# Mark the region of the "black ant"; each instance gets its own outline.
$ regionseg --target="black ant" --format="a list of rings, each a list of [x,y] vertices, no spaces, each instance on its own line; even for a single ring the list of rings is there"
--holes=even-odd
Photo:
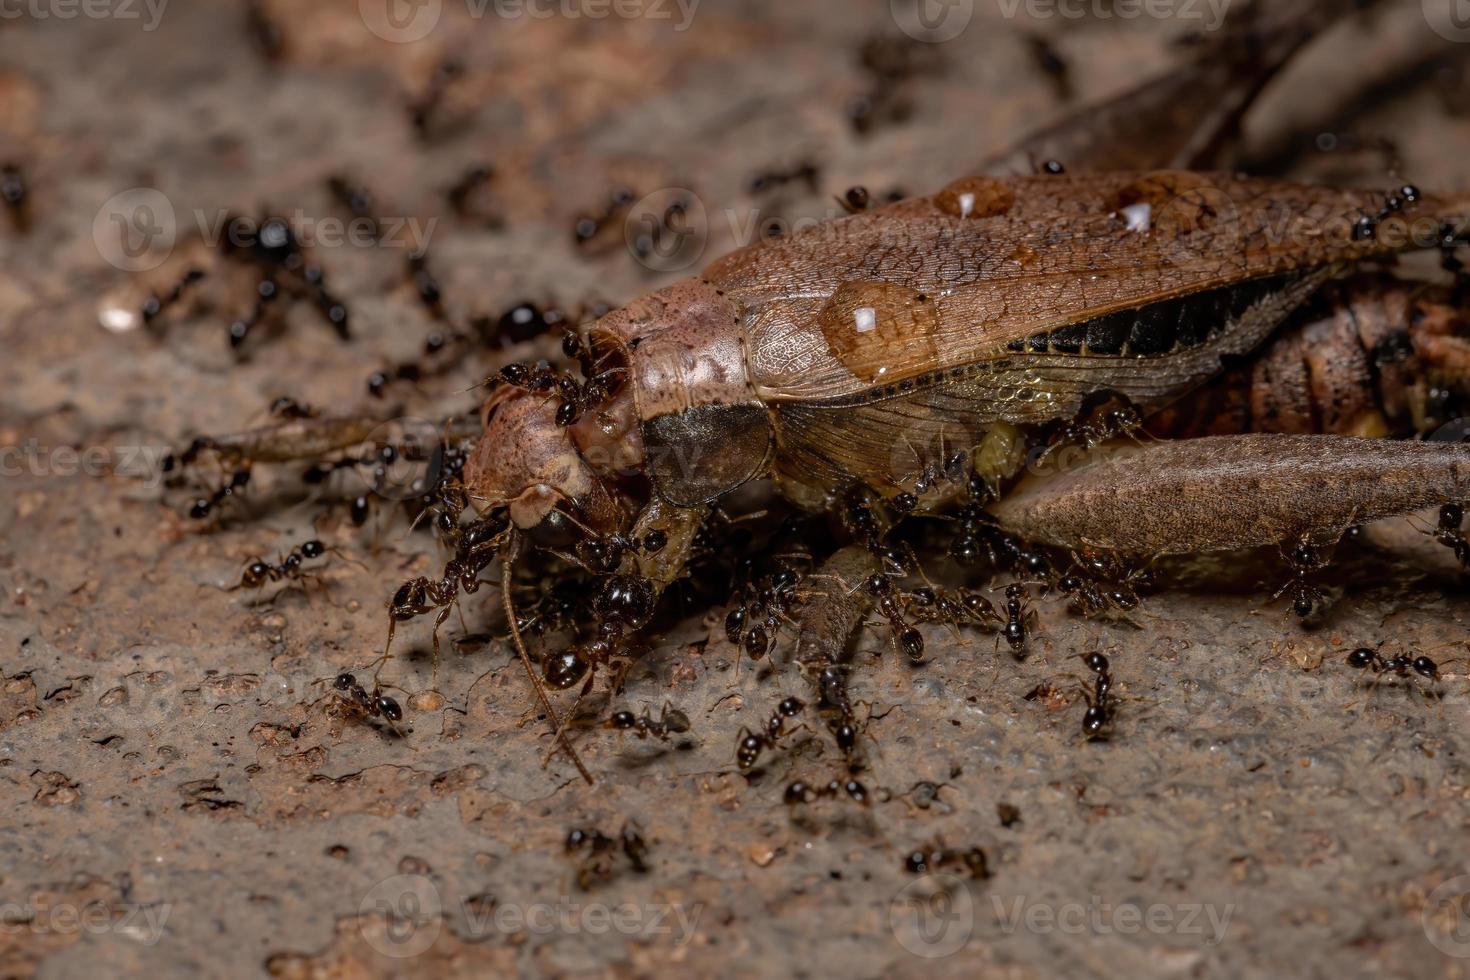
[[[504,509],[497,508],[468,525],[460,535],[454,557],[446,562],[441,578],[437,581],[422,576],[407,581],[397,590],[388,603],[389,623],[385,651],[378,664],[386,662],[395,634],[397,624],[438,609],[431,633],[436,669],[439,655],[438,631],[458,600],[460,592],[475,594],[483,583],[478,575],[499,556],[510,524]]]
[[[1390,658],[1383,657],[1377,650],[1370,648],[1357,648],[1350,652],[1346,659],[1348,666],[1358,670],[1370,670],[1378,676],[1374,682],[1374,686],[1385,676],[1391,674],[1403,679],[1409,677],[1411,672],[1431,682],[1438,682],[1441,676],[1437,662],[1426,655],[1412,656],[1405,654],[1400,654]]]
[[[856,185],[847,190],[843,196],[836,199],[847,213],[853,214],[868,210],[871,205],[871,196],[866,186]]]
[[[1292,570],[1292,578],[1272,595],[1273,600],[1285,594],[1290,594],[1292,612],[1301,620],[1306,620],[1326,602],[1326,596],[1322,591],[1307,581],[1308,574],[1325,567],[1327,563],[1317,546],[1304,536],[1292,548],[1286,556]]]
[[[304,563],[323,557],[329,549],[321,541],[313,539],[305,542],[293,550],[274,566],[259,558],[252,559],[247,565],[236,588],[260,589],[270,582],[302,582],[306,571]]]
[[[1085,665],[1095,676],[1093,692],[1087,695],[1088,707],[1083,716],[1082,729],[1084,736],[1089,740],[1097,740],[1105,737],[1114,715],[1114,704],[1111,696],[1112,682],[1109,659],[1099,651],[1080,655]]]
[[[1005,616],[1006,622],[1001,632],[1001,636],[1010,647],[1014,655],[1018,658],[1024,657],[1028,634],[1028,630],[1037,620],[1037,613],[1029,604],[1029,593],[1025,586],[1019,583],[1013,583],[1006,588]]]
[[[816,193],[820,174],[819,169],[811,162],[805,162],[788,169],[782,170],[775,169],[766,171],[752,178],[748,187],[752,194],[762,194],[797,181],[804,183],[810,193]]]
[[[9,213],[13,224],[20,231],[26,230],[28,223],[28,211],[29,191],[23,170],[18,164],[7,163],[0,167],[0,199]]]
[[[649,871],[648,856],[649,848],[642,835],[629,823],[623,829],[618,840],[614,840],[596,829],[573,828],[564,840],[564,852],[569,856],[584,854],[577,876],[578,885],[583,891],[590,890],[593,884],[609,880],[612,875],[616,855],[619,849],[627,859],[632,870],[641,874]]]
[[[252,43],[260,55],[270,62],[280,61],[284,48],[283,34],[279,25],[271,16],[262,0],[246,0],[246,27]]]
[[[644,624],[653,612],[655,593],[651,581],[634,574],[614,574],[604,577],[590,605],[598,623],[593,640],[572,647],[544,660],[543,671],[547,684],[556,690],[566,690],[585,678],[583,694],[590,690],[598,669],[607,664],[619,665],[613,685],[614,690],[621,689],[622,678],[629,661],[625,654],[628,636]]]
[[[725,619],[726,636],[732,644],[741,647],[753,659],[759,660],[772,648],[782,622],[792,606],[798,601],[797,586],[800,580],[797,572],[789,568],[783,568],[766,577],[754,591],[754,598],[732,609]]]
[[[967,588],[951,590],[931,585],[924,585],[907,592],[903,597],[905,612],[923,622],[944,623],[955,626],[970,625],[992,627],[1002,625],[1005,619],[999,615],[990,601],[979,593]]]
[[[922,661],[924,650],[923,634],[906,620],[903,603],[893,586],[891,579],[885,574],[875,573],[866,580],[864,587],[877,601],[878,611],[887,620],[896,643],[911,662],[916,663]]]
[[[1069,608],[1075,613],[1092,617],[1130,612],[1138,607],[1140,600],[1134,582],[1142,586],[1151,581],[1148,572],[1142,569],[1122,574],[1115,563],[1099,555],[1072,553],[1076,569],[1056,578],[1055,588],[1069,598]]]
[[[305,250],[285,218],[269,216],[261,221],[248,241],[237,240],[237,235],[227,234],[221,248],[227,257],[253,267],[258,275],[251,310],[230,323],[228,335],[231,348],[238,349],[273,308],[288,286],[292,294],[307,297],[342,341],[351,340],[348,308],[327,288],[323,271],[319,265],[307,261]],[[142,306],[144,322],[153,320],[182,297],[189,286],[204,276],[199,270],[190,268],[167,294],[152,293]],[[231,219],[224,227],[235,227],[239,219]]]
[[[375,212],[373,195],[368,188],[344,175],[338,174],[327,177],[328,189],[334,198],[347,209],[353,217],[366,223],[372,238],[375,242],[381,233]]]
[[[820,696],[819,710],[826,720],[829,729],[838,747],[847,759],[850,768],[857,769],[857,764],[854,758],[858,734],[854,710],[847,691],[847,675],[844,666],[829,663],[821,668],[816,683]]]
[[[1389,195],[1377,215],[1362,215],[1355,223],[1352,230],[1353,241],[1373,240],[1376,236],[1379,225],[1391,215],[1400,212],[1405,206],[1414,204],[1419,201],[1421,194],[1418,188],[1412,185],[1404,185],[1397,193]]]
[[[410,101],[408,108],[411,124],[420,141],[428,141],[433,134],[434,125],[446,93],[452,84],[464,75],[464,65],[455,58],[445,58],[437,64],[423,93]]]
[[[471,214],[471,201],[477,190],[495,179],[495,170],[492,166],[480,164],[469,167],[461,175],[445,192],[445,197],[452,211],[463,219]]]
[[[1040,69],[1051,81],[1060,100],[1068,101],[1074,96],[1069,64],[1048,39],[1038,34],[1029,34],[1026,39],[1033,58]]]
[[[199,268],[189,268],[184,274],[164,295],[152,291],[142,305],[141,313],[144,324],[151,324],[161,313],[179,303],[190,288],[205,277],[206,273]]]
[[[819,799],[837,799],[841,793],[845,793],[852,801],[865,806],[869,800],[869,794],[864,784],[855,779],[850,778],[846,780],[832,779],[824,787],[801,780],[795,780],[786,787],[783,797],[785,803],[792,806],[812,803]]]
[[[763,751],[774,747],[779,739],[787,734],[786,723],[800,714],[805,708],[805,703],[796,697],[786,697],[779,703],[776,710],[767,721],[763,732],[752,733],[743,729],[737,747],[737,766],[743,772],[748,772],[756,766]]]
[[[371,693],[364,689],[352,673],[344,672],[334,678],[333,687],[340,694],[343,701],[368,717],[382,717],[401,738],[402,734],[397,725],[403,718],[402,708],[395,699],[382,693],[381,689],[376,683]]]
[[[663,741],[668,741],[671,735],[688,733],[692,727],[688,716],[682,711],[665,702],[658,718],[654,718],[647,710],[640,716],[626,710],[615,712],[603,726],[621,732],[631,732],[641,739],[653,737]]]
[[[576,218],[573,229],[574,242],[580,248],[586,250],[615,222],[622,218],[636,199],[634,192],[627,187],[617,187],[609,195],[608,201],[600,214],[584,213]]]
[[[1464,517],[1463,506],[1456,504],[1446,504],[1440,508],[1437,527],[1433,533],[1435,540],[1444,546],[1451,549],[1462,566],[1470,569],[1470,543],[1464,535],[1462,528]]]
[[[913,851],[905,857],[904,868],[909,874],[926,874],[945,868],[963,868],[973,879],[980,880],[990,877],[988,856],[982,847],[976,846],[961,850],[947,848],[937,841]]]

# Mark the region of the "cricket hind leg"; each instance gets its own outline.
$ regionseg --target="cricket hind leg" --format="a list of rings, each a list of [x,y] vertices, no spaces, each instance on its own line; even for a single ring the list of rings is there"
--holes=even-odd
[[[1062,548],[1097,549],[1132,556],[1176,555],[1275,546],[1316,533],[1334,531],[1470,497],[1470,445],[1444,442],[1416,442],[1315,435],[1264,435],[1256,434],[1167,441],[1139,447],[1112,447],[1071,470],[1025,478],[991,510],[1000,525],[1022,537]]]
[[[1295,6],[1260,3],[1246,6],[1226,21],[1225,30],[1183,65],[1148,80],[1108,101],[1086,105],[1027,137],[1007,151],[983,163],[981,172],[998,175],[1029,173],[1051,160],[1075,172],[1142,170],[1161,168],[1224,169],[1242,120],[1262,90],[1315,34],[1365,5],[1351,0],[1315,0]],[[1180,106],[1199,106],[1201,92],[1212,93],[1205,111],[1180,112]]]

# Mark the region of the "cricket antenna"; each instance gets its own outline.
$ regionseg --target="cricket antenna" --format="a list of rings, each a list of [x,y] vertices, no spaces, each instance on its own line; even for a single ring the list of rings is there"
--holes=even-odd
[[[502,596],[512,640],[530,679],[539,701],[555,732],[559,745],[588,784],[595,785],[595,781],[572,746],[530,658],[520,634],[512,594],[512,576],[515,556],[519,546],[519,539],[513,531],[507,552],[502,559]]]

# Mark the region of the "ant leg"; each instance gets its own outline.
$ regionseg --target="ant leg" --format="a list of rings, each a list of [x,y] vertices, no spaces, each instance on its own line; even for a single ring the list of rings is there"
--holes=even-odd
[[[431,637],[433,653],[432,664],[432,679],[431,686],[437,689],[437,674],[440,657],[439,629],[448,617],[452,609],[458,608],[457,598],[454,602],[445,605],[436,616],[431,631]]]
[[[991,510],[1000,524],[1020,537],[1064,548],[1095,547],[1132,555],[1171,555],[1275,545],[1323,528],[1343,528],[1470,497],[1470,445],[1311,435],[1254,434],[1166,441],[1120,453],[1096,455],[1074,470],[1026,478]]]

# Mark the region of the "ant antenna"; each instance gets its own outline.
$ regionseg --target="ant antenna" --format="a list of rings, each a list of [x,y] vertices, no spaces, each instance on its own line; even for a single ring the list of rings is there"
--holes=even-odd
[[[560,745],[580,774],[589,785],[595,785],[595,781],[569,742],[560,721],[540,679],[537,675],[519,631],[512,595],[512,575],[515,555],[519,542],[518,536],[512,531],[508,549],[502,560],[502,595],[511,637],[541,705],[556,732]]]

